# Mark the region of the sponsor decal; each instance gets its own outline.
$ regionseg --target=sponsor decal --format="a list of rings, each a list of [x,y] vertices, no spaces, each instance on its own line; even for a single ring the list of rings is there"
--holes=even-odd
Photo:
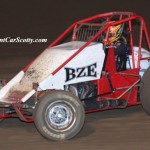
[[[93,63],[93,64],[83,67],[76,68],[72,68],[66,67],[64,68],[66,73],[66,78],[65,82],[67,82],[74,79],[78,78],[87,77],[96,77],[97,75],[97,70],[96,72],[97,64],[98,63]]]

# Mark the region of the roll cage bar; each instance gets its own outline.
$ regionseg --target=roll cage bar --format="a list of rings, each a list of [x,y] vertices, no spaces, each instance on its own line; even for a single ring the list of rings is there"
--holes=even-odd
[[[133,52],[133,47],[134,47],[133,43],[132,34],[132,26],[131,21],[136,19],[137,20],[140,22],[140,30],[139,49],[138,66],[137,66],[139,69],[140,65],[140,60],[142,59],[140,53],[141,55],[142,42],[143,36],[143,32],[144,32],[146,39],[147,44],[148,46],[148,50],[150,50],[150,39],[149,37],[147,28],[144,20],[143,17],[140,16],[132,12],[107,12],[109,13],[99,14],[91,17],[85,18],[87,19],[80,20],[74,23],[69,27],[53,42],[49,45],[49,48],[54,46],[58,44],[68,33],[75,30],[79,24],[87,24],[96,25],[103,25],[101,29],[90,39],[72,56],[67,60],[58,68],[51,74],[55,74],[57,72],[74,57],[79,53],[92,42],[101,35],[102,35],[103,32],[106,32],[106,41],[108,40],[109,30],[111,26],[114,26],[118,24],[128,22],[129,26],[130,38],[130,47],[132,52]],[[134,53],[132,53],[132,56],[133,69],[135,68],[134,55]],[[103,21],[101,21],[105,19],[105,22],[111,22],[108,24],[103,24]],[[75,33],[74,31],[73,34],[73,38],[74,40]],[[100,21],[100,23],[98,24],[98,21]],[[114,17],[114,21],[113,19]],[[106,44],[105,42],[104,44]]]

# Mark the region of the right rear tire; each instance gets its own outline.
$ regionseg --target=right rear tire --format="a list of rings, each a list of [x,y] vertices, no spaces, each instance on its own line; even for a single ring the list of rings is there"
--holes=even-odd
[[[140,97],[142,105],[144,109],[147,113],[149,116],[150,114],[150,66],[145,72],[142,78],[140,88]]]

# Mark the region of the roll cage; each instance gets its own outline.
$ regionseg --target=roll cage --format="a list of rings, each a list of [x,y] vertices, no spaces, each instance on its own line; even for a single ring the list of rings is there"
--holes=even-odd
[[[140,16],[134,13],[130,12],[107,12],[109,13],[100,14],[81,20],[78,21],[74,23],[69,27],[53,42],[49,45],[49,47],[53,47],[59,43],[70,33],[72,34],[71,40],[84,41],[86,41],[86,43],[70,58],[63,64],[57,69],[52,73],[54,74],[58,71],[74,57],[79,53],[87,46],[92,42],[102,42],[102,36],[103,38],[103,44],[105,45],[109,43],[109,39],[108,41],[109,35],[110,27],[113,26],[123,23],[127,24],[126,25],[126,34],[128,34],[128,37],[129,41],[128,45],[130,48],[132,56],[132,67],[133,69],[141,67],[140,66],[140,60],[146,59],[148,58],[142,58],[140,54],[141,54],[142,43],[143,45],[144,41],[143,39],[144,39],[148,50],[150,50],[150,39],[148,33],[148,32],[144,19]],[[139,30],[138,41],[136,44],[134,43],[133,30],[133,26],[135,25],[139,25]],[[138,54],[139,52],[138,62],[136,66],[135,64],[135,57],[133,51],[135,50],[133,49],[135,45],[139,48]]]

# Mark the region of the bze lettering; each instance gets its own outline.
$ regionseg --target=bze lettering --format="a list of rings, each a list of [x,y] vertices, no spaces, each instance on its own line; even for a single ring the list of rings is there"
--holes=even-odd
[[[66,74],[66,78],[65,82],[67,82],[71,80],[76,78],[87,77],[96,77],[97,75],[96,69],[97,67],[97,63],[95,63],[93,64],[88,66],[76,68],[77,69],[71,68],[65,68]]]

